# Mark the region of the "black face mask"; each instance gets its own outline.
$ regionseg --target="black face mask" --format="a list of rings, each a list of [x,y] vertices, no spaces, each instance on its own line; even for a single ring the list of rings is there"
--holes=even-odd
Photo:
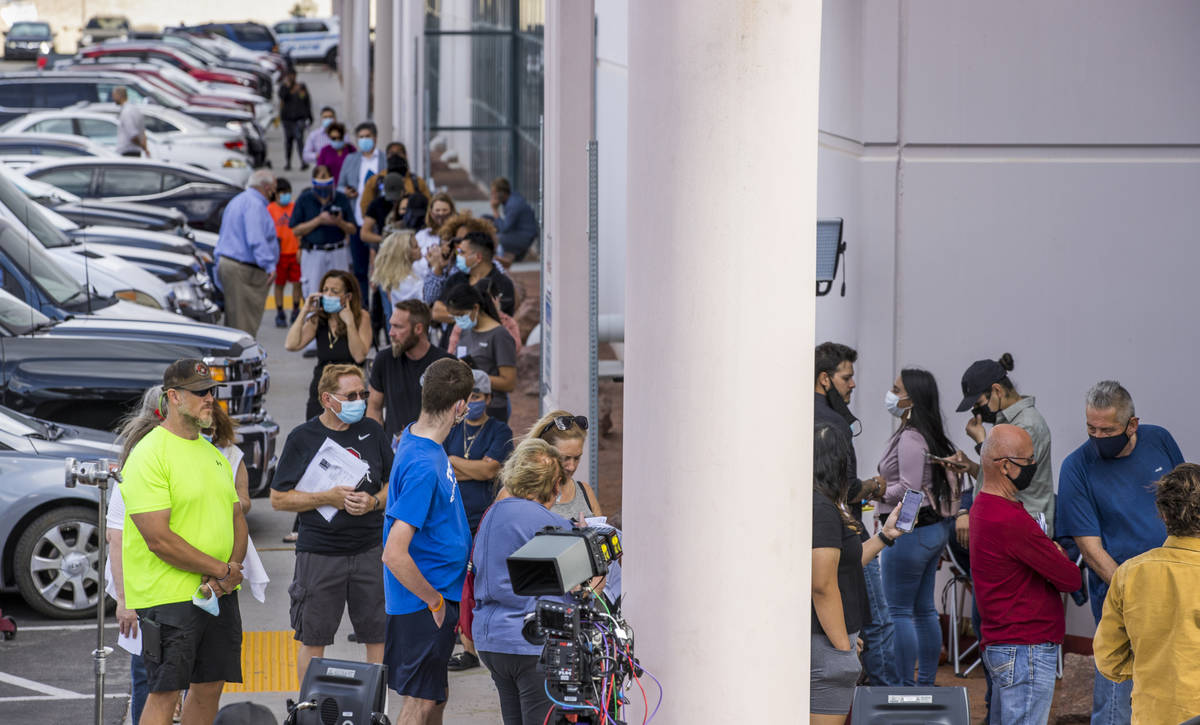
[[[1123,431],[1115,436],[1100,438],[1102,437],[1088,436],[1091,442],[1095,448],[1099,456],[1104,459],[1112,459],[1116,458],[1129,442],[1130,438],[1128,434]]]
[[[1029,464],[1020,464],[1010,459],[1006,459],[1021,470],[1015,478],[1008,477],[1018,491],[1024,491],[1030,486],[1036,473],[1038,466],[1037,462]]]
[[[982,405],[976,405],[971,410],[973,416],[978,416],[983,423],[994,424],[996,421],[997,411],[991,411],[987,404]]]
[[[861,431],[861,426],[857,424],[858,420],[849,409],[847,404],[841,394],[831,382],[830,386],[825,394],[826,399],[830,407],[843,418],[851,429],[852,436],[857,436]]]

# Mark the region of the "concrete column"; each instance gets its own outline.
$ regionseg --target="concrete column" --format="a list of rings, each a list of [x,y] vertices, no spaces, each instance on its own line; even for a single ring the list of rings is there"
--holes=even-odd
[[[394,60],[396,35],[393,24],[398,14],[393,2],[389,0],[377,0],[376,5],[374,57],[373,97],[372,116],[378,128],[378,139],[381,147],[395,139],[393,98],[395,94]]]
[[[342,11],[339,67],[342,83],[343,102],[341,120],[348,126],[348,136],[353,138],[353,127],[367,118],[367,92],[369,80],[369,0],[342,0]]]
[[[398,64],[395,87],[396,92],[394,121],[398,129],[398,138],[405,143],[409,153],[410,168],[417,174],[426,175],[424,127],[424,60],[422,48],[425,24],[424,3],[416,0],[407,0],[397,9],[396,16],[399,22],[399,33],[396,42],[396,60]]]
[[[543,253],[545,257],[545,303],[542,316],[543,352],[543,404],[546,410],[560,408],[585,416],[589,408],[589,332],[587,216],[588,175],[586,146],[592,134],[594,39],[594,0],[546,3],[545,29],[544,148],[544,218]],[[579,470],[588,471],[586,451]]]
[[[812,380],[815,315],[814,280],[818,82],[821,2],[817,0],[761,0],[749,4],[716,0],[660,0],[629,3],[628,222],[623,499],[626,613],[637,634],[637,656],[669,689],[661,718],[665,723],[806,722],[809,702]],[[646,686],[653,704],[658,688]]]

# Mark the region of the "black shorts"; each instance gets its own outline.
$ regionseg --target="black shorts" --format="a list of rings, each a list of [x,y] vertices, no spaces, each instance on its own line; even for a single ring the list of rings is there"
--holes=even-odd
[[[237,683],[242,682],[241,660],[242,626],[237,596],[236,592],[219,598],[219,614],[215,618],[189,601],[159,605],[138,610],[148,687],[151,692],[163,692],[187,689],[191,684],[222,681]]]
[[[448,682],[448,664],[455,645],[455,631],[459,614],[459,603],[446,600],[445,605],[446,614],[441,629],[436,628],[432,613],[427,610],[401,615],[388,615],[384,659],[388,668],[389,686],[400,695],[442,703],[447,700]]]
[[[383,577],[382,548],[381,544],[358,554],[329,555],[297,551],[294,578],[288,590],[291,600],[290,619],[296,640],[307,646],[318,647],[332,645],[347,604],[356,639],[361,643],[377,644],[385,641],[386,623]]]

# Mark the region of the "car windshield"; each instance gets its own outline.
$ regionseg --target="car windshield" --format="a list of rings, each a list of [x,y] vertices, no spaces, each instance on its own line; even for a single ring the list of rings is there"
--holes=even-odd
[[[8,35],[42,39],[49,39],[51,35],[49,26],[43,23],[23,22],[18,22],[13,24],[9,31]]]
[[[92,17],[87,24],[87,29],[124,30],[128,30],[128,23],[126,19],[121,17]]]
[[[199,94],[204,93],[204,89],[187,73],[173,66],[164,65],[156,69],[158,74],[168,82],[178,87],[191,94]]]
[[[47,218],[36,212],[36,207],[24,208],[24,213],[16,213],[6,204],[0,219],[0,251],[35,282],[56,305],[64,307],[85,301],[88,296],[83,287],[77,282],[58,264],[41,243],[22,225],[26,223],[59,239],[66,239],[65,235],[53,226]],[[0,187],[6,187],[16,194],[21,205],[33,205],[5,179],[0,179]],[[20,224],[13,222],[14,218],[20,220]]]
[[[51,324],[50,318],[4,290],[0,290],[0,325],[12,334],[19,335],[26,334]],[[1,239],[7,232],[0,232]]]
[[[50,427],[44,422],[21,413],[9,408],[0,406],[0,425],[7,430],[15,431],[22,435],[32,434],[44,438],[49,438],[53,433]],[[23,432],[23,428],[28,430]]]
[[[73,243],[51,220],[44,212],[45,210],[5,176],[0,176],[0,203],[4,208],[0,213],[15,223],[28,228],[35,238],[48,248],[69,246]]]
[[[219,65],[222,60],[215,55],[211,53],[197,44],[181,36],[168,34],[163,37],[164,42],[178,50],[181,49],[192,56],[197,58],[207,65]]]

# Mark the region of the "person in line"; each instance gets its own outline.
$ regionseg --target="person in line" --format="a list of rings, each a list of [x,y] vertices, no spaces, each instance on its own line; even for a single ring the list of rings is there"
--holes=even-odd
[[[1018,495],[1032,485],[1039,467],[1032,438],[1024,428],[1001,422],[993,428],[981,446],[982,486],[970,510],[970,565],[976,601],[979,610],[982,659],[993,681],[989,709],[992,720],[1007,725],[1044,725],[1048,721],[1057,677],[1058,649],[1065,635],[1065,613],[1061,594],[1077,590],[1081,585],[1080,570],[1030,515]]]
[[[271,288],[279,256],[279,250],[274,221],[267,209],[268,203],[275,193],[276,180],[271,171],[260,169],[251,174],[246,189],[230,200],[223,213],[214,254],[217,259],[217,279],[225,297],[225,325],[246,331],[252,337],[257,337],[267,297]]]
[[[1200,465],[1184,462],[1158,480],[1155,493],[1156,506],[1168,533],[1165,543],[1121,564],[1112,577],[1093,644],[1098,671],[1110,681],[1133,683],[1131,722],[1138,725],[1145,723],[1181,723],[1200,713],[1200,691],[1195,684],[1195,653],[1200,650],[1200,623],[1195,616],[1196,602],[1200,600],[1200,471]]]
[[[885,407],[902,422],[890,439],[877,469],[888,484],[878,509],[884,515],[896,508],[907,490],[921,492],[924,497],[912,535],[883,554],[881,567],[886,599],[895,632],[895,649],[901,686],[933,686],[943,639],[935,605],[934,581],[939,559],[949,536],[949,516],[958,510],[960,491],[959,479],[942,466],[930,462],[928,456],[945,457],[956,451],[944,433],[936,381],[930,372],[914,368],[904,368],[885,397]]]
[[[443,446],[449,458],[459,485],[471,535],[475,536],[484,513],[497,496],[496,483],[501,467],[513,449],[513,434],[508,425],[488,416],[485,409],[491,398],[490,378],[483,371],[473,370],[474,386],[469,400],[466,418],[452,429]],[[450,671],[460,671],[480,666],[480,661],[469,631],[460,629],[460,637],[464,651],[451,656],[448,667]]]
[[[336,120],[336,113],[330,106],[324,106],[320,111],[320,119],[313,129],[309,131],[305,141],[301,157],[304,164],[311,166],[318,163],[317,159],[320,152],[331,143],[327,133],[328,129]]]
[[[280,249],[275,278],[275,305],[276,311],[275,324],[276,328],[285,328],[290,324],[284,310],[284,292],[286,285],[290,282],[292,286],[292,309],[290,322],[294,323],[299,314],[303,298],[301,283],[301,269],[299,259],[299,241],[291,225],[291,218],[295,208],[290,182],[283,178],[278,178],[276,182],[276,196],[267,206],[274,222]]]
[[[510,183],[505,177],[499,177],[492,181],[490,189],[490,205],[492,214],[486,217],[494,223],[497,228],[500,260],[506,266],[523,259],[538,236],[539,230],[536,214],[522,195],[513,191]]]
[[[432,248],[439,246],[443,242],[442,227],[450,219],[458,214],[453,198],[447,192],[439,192],[429,197],[424,227],[418,233],[418,241],[424,254]],[[454,236],[453,232],[450,236]]]
[[[333,270],[326,273],[321,282],[321,292],[308,297],[303,315],[289,328],[284,348],[293,352],[303,350],[311,341],[316,343],[317,359],[310,387],[305,416],[306,420],[318,416],[324,407],[319,391],[319,383],[325,369],[332,365],[345,365],[360,366],[365,363],[371,344],[371,328],[369,315],[362,305],[362,299],[355,278],[346,271]]]
[[[372,283],[381,289],[389,302],[388,307],[392,307],[399,302],[410,299],[420,300],[422,290],[422,281],[413,270],[413,265],[420,257],[420,251],[415,238],[415,234],[410,230],[401,230],[392,233],[385,239],[375,260]]]
[[[850,439],[839,430],[839,425],[817,422],[814,431],[812,576],[811,591],[812,607],[810,661],[810,721],[824,725],[840,725],[845,721],[861,669],[857,639],[867,616],[864,568],[886,547],[891,547],[905,533],[895,528],[898,510],[892,510],[877,535],[861,539],[862,523],[850,513],[847,498],[852,481],[847,476],[851,452]]]
[[[1118,381],[1106,380],[1096,383],[1087,393],[1085,404],[1086,433],[1089,439],[1066,457],[1060,468],[1056,523],[1056,536],[1073,539],[1089,568],[1088,587],[1095,622],[1100,623],[1103,605],[1112,577],[1121,563],[1161,545],[1168,533],[1157,509],[1152,483],[1185,461],[1171,433],[1158,426],[1140,424],[1129,392]],[[1094,681],[1092,723],[1130,722],[1132,681],[1112,682],[1097,670]]]
[[[393,183],[405,195],[421,192],[427,199],[430,195],[428,187],[423,179],[411,173],[405,144],[394,140],[385,147],[386,168],[371,176],[364,185],[363,194],[359,202],[365,214],[369,207],[383,192],[386,178],[390,175],[393,179]]]
[[[447,306],[453,317],[455,323],[462,331],[458,345],[451,353],[458,359],[469,358],[473,367],[483,370],[491,376],[493,398],[488,410],[489,415],[507,423],[511,410],[507,394],[516,388],[516,363],[515,342],[512,336],[498,321],[499,314],[490,300],[468,285],[461,285],[450,290],[446,296]]]
[[[494,307],[498,312],[501,325],[512,335],[515,346],[515,352],[519,354],[523,346],[521,338],[519,325],[513,317],[500,310],[500,296],[499,291],[495,286],[493,280],[489,278],[484,278],[472,286],[484,297],[491,300]],[[451,329],[447,349],[456,350],[462,334],[462,330],[456,326]]]
[[[471,370],[459,360],[437,360],[426,370],[421,395],[421,411],[417,421],[405,429],[399,442],[391,474],[384,528],[385,600],[388,617],[384,659],[388,667],[389,686],[404,698],[399,718],[400,725],[438,725],[441,721],[448,695],[448,664],[453,648],[471,538],[459,490],[448,458],[442,446],[455,422],[465,416],[474,382]]]
[[[229,461],[199,434],[212,425],[213,389],[217,386],[207,365],[198,360],[184,359],[172,363],[164,372],[161,408],[166,410],[161,424],[151,427],[138,441],[126,440],[128,452],[123,468],[121,489],[126,507],[122,553],[125,606],[138,612],[149,693],[140,721],[145,725],[170,725],[180,690],[189,689],[183,709],[183,723],[213,721],[225,682],[241,682],[241,619],[236,590],[242,579],[242,565],[247,549],[248,531]]]
[[[325,132],[329,143],[321,149],[316,158],[316,163],[327,167],[333,175],[333,179],[336,181],[346,160],[358,151],[355,145],[346,141],[346,127],[338,121],[329,125]]]
[[[429,199],[421,193],[412,193],[407,196],[403,208],[398,204],[395,211],[401,216],[398,222],[405,228],[413,230],[417,234],[425,230],[425,220],[428,214]]]
[[[305,84],[298,82],[294,71],[286,71],[279,89],[280,113],[285,139],[285,170],[291,171],[293,146],[301,161],[300,171],[308,170],[309,163],[303,159],[303,146],[306,127],[313,121],[311,96]]]
[[[566,518],[577,521],[584,518],[604,516],[597,498],[589,484],[574,478],[583,454],[589,423],[587,417],[574,415],[564,410],[555,410],[549,412],[532,425],[524,438],[544,440],[554,446],[562,458],[564,473],[564,479],[560,493],[553,503],[551,511]]]
[[[370,374],[368,408],[367,415],[383,425],[394,445],[404,429],[417,420],[421,407],[421,378],[434,362],[452,357],[449,353],[431,344],[428,337],[430,314],[429,307],[419,300],[405,300],[394,305],[389,324],[390,353],[382,352],[376,356]]]
[[[349,270],[350,258],[347,249],[347,237],[355,231],[350,200],[335,188],[334,177],[329,167],[319,163],[313,170],[311,187],[302,192],[296,201],[290,223],[292,230],[299,239],[301,252],[300,261],[303,297],[307,298],[319,291],[319,283],[330,270]]]
[[[499,310],[509,315],[515,313],[515,287],[510,277],[504,272],[503,268],[493,263],[493,258],[495,251],[495,237],[493,232],[479,226],[472,228],[468,225],[469,231],[461,240],[457,249],[455,269],[446,281],[447,290],[461,284],[474,285],[485,279],[489,279],[500,291],[501,302]],[[449,322],[449,315],[444,305],[434,304],[435,319],[445,322]],[[487,221],[479,220],[484,225]]]
[[[440,302],[450,276],[456,272],[456,255],[458,247],[471,231],[480,229],[481,224],[491,227],[489,222],[475,218],[468,209],[446,219],[439,227],[436,245],[428,246],[421,239],[422,235],[428,233],[428,229],[418,233],[418,240],[422,247],[429,270],[424,276],[425,282],[423,296],[426,303],[434,307]],[[446,320],[438,324],[448,324],[452,323],[443,310],[442,315]],[[443,347],[446,338],[442,338]]]
[[[849,482],[847,501],[851,516],[857,520],[862,520],[862,500],[881,498],[886,490],[886,481],[878,475],[864,481],[858,478],[856,453],[853,444],[853,428],[858,422],[848,407],[855,386],[854,367],[859,354],[852,347],[832,342],[823,342],[815,348],[815,379],[814,422],[831,426],[848,440],[847,478]],[[876,686],[897,686],[899,682],[894,649],[894,629],[887,608],[878,559],[873,559],[864,567],[868,612],[864,617],[861,635],[864,642],[863,662],[869,684]],[[864,527],[859,537],[865,542],[869,537]]]
[[[550,510],[562,487],[564,473],[560,453],[544,440],[529,438],[520,443],[504,465],[501,481],[508,496],[496,502],[480,526],[472,555],[472,563],[476,572],[472,628],[481,657],[491,676],[499,696],[503,723],[507,725],[541,725],[553,706],[545,691],[545,673],[537,670],[542,646],[529,644],[522,635],[523,618],[536,607],[536,598],[514,594],[505,560],[546,526],[571,529],[571,522]]]
[[[337,176],[337,185],[353,203],[353,220],[358,227],[362,226],[364,220],[363,209],[359,203],[368,179],[385,167],[386,162],[381,151],[376,145],[377,128],[373,122],[362,122],[355,128],[357,151],[346,158]],[[356,231],[350,238],[350,250],[354,275],[358,279],[361,289],[368,290],[369,250]]]
[[[403,226],[403,213],[400,209],[408,203],[405,191],[405,178],[396,172],[388,176],[386,171],[373,177],[383,189],[381,193],[375,195],[373,181],[368,182],[364,196],[369,192],[374,199],[368,204],[364,204],[363,226],[360,231],[361,240],[369,247],[369,275],[374,278],[381,245],[386,236],[402,230]],[[403,290],[404,297],[392,299],[390,303],[385,300],[386,293],[383,287],[376,283],[371,286],[371,303],[373,340],[377,339],[379,330],[384,327],[388,313],[394,303],[409,296],[409,290]],[[397,163],[407,164],[403,158],[394,155],[389,157],[389,167]],[[415,297],[420,295],[422,283],[418,276],[413,275],[417,286]],[[413,246],[417,248],[417,260],[421,257],[419,248],[414,239]],[[411,271],[411,261],[407,266]]]
[[[363,371],[354,365],[331,365],[324,370],[318,383],[321,413],[294,429],[287,437],[271,487],[270,502],[275,510],[298,512],[300,519],[294,578],[289,588],[291,625],[299,645],[297,676],[302,683],[312,657],[323,657],[325,648],[333,643],[346,606],[358,642],[365,644],[367,662],[382,663],[387,617],[378,605],[383,596],[382,543],[383,515],[388,493],[385,485],[394,457],[386,435],[378,423],[364,417],[367,393]],[[345,480],[321,492],[295,490],[326,439],[342,447],[369,466],[364,480]],[[317,509],[326,505],[338,510],[328,521]]]
[[[122,156],[133,157],[150,156],[145,126],[144,116],[136,105],[128,102],[128,92],[125,86],[116,86],[112,92],[112,100],[118,107],[116,152]]]

